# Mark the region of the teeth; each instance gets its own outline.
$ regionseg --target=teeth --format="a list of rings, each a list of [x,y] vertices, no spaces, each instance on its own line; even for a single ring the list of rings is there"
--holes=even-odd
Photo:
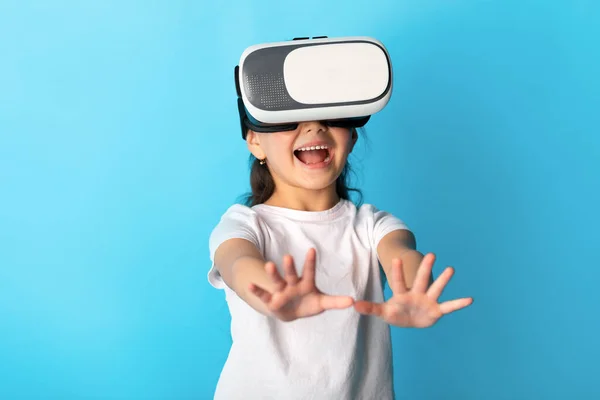
[[[296,150],[298,151],[303,151],[316,150],[327,149],[329,148],[325,145],[319,145],[321,146],[317,146],[303,147]]]

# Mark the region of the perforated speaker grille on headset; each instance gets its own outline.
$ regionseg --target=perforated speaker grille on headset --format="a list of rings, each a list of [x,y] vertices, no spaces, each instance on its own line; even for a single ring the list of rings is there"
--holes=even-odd
[[[282,73],[264,73],[262,74],[254,74],[246,76],[246,82],[249,98],[254,102],[259,104],[266,109],[279,108],[293,105],[293,101],[288,95],[285,87],[284,78]]]

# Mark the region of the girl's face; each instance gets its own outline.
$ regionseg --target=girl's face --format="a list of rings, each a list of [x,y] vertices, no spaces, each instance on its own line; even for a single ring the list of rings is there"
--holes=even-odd
[[[273,177],[277,190],[287,185],[296,188],[315,190],[322,190],[334,185],[345,165],[349,154],[352,150],[357,138],[356,131],[345,128],[329,127],[319,122],[304,122],[299,124],[297,130],[272,133],[257,133],[249,130],[247,137],[248,147],[255,157],[261,160],[265,159],[266,163],[263,167],[268,167]]]

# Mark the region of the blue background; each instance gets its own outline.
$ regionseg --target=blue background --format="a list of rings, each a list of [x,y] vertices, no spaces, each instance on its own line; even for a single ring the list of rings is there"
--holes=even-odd
[[[444,319],[430,330],[393,330],[397,395],[407,399],[598,399],[599,333],[598,266],[600,185],[600,26],[598,1],[405,1],[231,1],[224,3],[197,1],[1,1],[0,6],[0,399],[210,399],[229,346],[229,317],[222,293],[208,286],[208,236],[222,213],[248,189],[248,152],[239,135],[232,70],[247,45],[302,36],[370,35],[383,41],[391,54],[395,73],[395,91],[389,106],[371,121],[351,160],[366,201],[399,215],[416,232],[420,251],[438,254],[437,274],[447,264],[458,270],[444,297],[475,296],[474,306]]]

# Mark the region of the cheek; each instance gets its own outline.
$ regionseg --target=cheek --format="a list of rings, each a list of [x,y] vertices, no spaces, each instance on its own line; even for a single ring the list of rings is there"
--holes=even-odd
[[[340,129],[335,132],[335,140],[338,148],[342,150],[343,155],[346,156],[350,153],[353,147],[353,142],[351,133],[347,130],[343,129]]]
[[[283,170],[288,168],[292,165],[293,161],[293,155],[290,155],[285,152],[281,152],[275,153],[271,159],[272,160],[272,164],[278,168],[278,169]]]
[[[284,141],[272,141],[265,149],[268,159],[270,160],[273,167],[279,169],[285,168],[293,163],[293,158],[294,156],[291,150],[291,144]]]

